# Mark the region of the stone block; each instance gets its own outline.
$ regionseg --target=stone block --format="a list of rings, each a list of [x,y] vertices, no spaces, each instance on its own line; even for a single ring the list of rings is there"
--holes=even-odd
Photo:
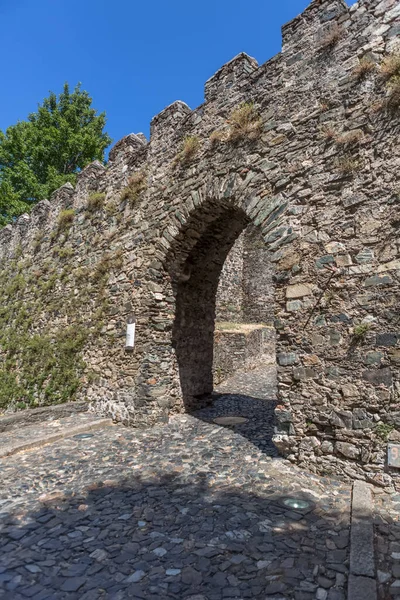
[[[287,366],[296,364],[298,361],[298,355],[295,353],[281,353],[277,355],[278,364],[282,366]]]
[[[322,327],[326,326],[326,320],[324,316],[322,315],[317,315],[314,321],[315,325],[318,327]]]
[[[349,254],[345,254],[343,255],[337,255],[335,258],[335,262],[338,267],[341,267],[348,266],[352,265],[352,260],[350,255]]]
[[[352,321],[351,317],[343,313],[339,313],[341,314],[333,315],[330,317],[330,321],[333,323],[341,323],[350,324]]]
[[[335,331],[330,331],[330,335],[329,340],[330,345],[335,346],[340,344],[342,339],[342,337],[339,331],[333,330]]]
[[[389,285],[393,283],[393,280],[391,276],[387,275],[375,275],[371,277],[370,277],[365,280],[364,285],[365,287],[378,286]]]
[[[352,412],[347,410],[340,410],[336,411],[337,416],[338,415],[345,425],[346,429],[350,429],[352,428],[352,424],[353,416]]]
[[[390,367],[385,367],[385,368],[373,370],[364,371],[362,375],[365,380],[374,385],[383,385],[389,388],[392,384],[392,373]]]
[[[302,309],[303,305],[303,303],[299,300],[294,300],[286,303],[286,308],[287,312],[295,312]]]
[[[364,359],[364,363],[367,365],[373,365],[377,364],[379,365],[382,361],[384,356],[382,352],[376,351],[371,351],[366,354]]]
[[[372,428],[374,424],[368,415],[366,410],[363,408],[355,408],[353,411],[353,429],[368,429]]]
[[[329,440],[324,440],[321,445],[321,451],[325,454],[332,454],[334,450],[333,442],[332,444]]]
[[[400,365],[400,349],[390,349],[389,352],[389,357],[391,362],[396,365]]]
[[[299,298],[306,296],[312,295],[313,291],[313,286],[309,283],[305,284],[297,284],[289,285],[286,290],[286,298],[290,299]]]
[[[364,482],[356,481],[353,487],[351,524],[350,565],[350,573],[353,575],[359,575],[369,577],[375,577],[374,545],[373,522],[373,506],[371,490],[370,486]]]
[[[312,366],[319,365],[321,361],[320,360],[318,356],[314,354],[309,354],[307,355],[303,355],[302,358],[303,365],[307,367]]]
[[[281,424],[284,423],[290,423],[294,420],[290,411],[286,409],[277,407],[275,410],[274,415],[277,423]]]
[[[359,397],[360,395],[359,389],[356,385],[350,383],[342,385],[341,389],[344,397],[346,398],[350,398]]]
[[[346,249],[344,244],[340,242],[330,242],[325,245],[326,251],[330,254],[342,254],[344,253]]]
[[[349,576],[348,593],[347,600],[377,600],[376,582],[374,578],[352,575]]]
[[[355,257],[355,259],[359,264],[368,263],[372,262],[374,259],[374,251],[368,248],[364,248],[363,250],[358,253]]]
[[[359,193],[358,194],[354,194],[343,199],[343,205],[345,208],[349,208],[361,203],[365,201],[367,197],[363,194]]]
[[[318,447],[322,444],[321,443],[317,437],[313,436],[307,436],[300,442],[299,449],[305,451],[309,452],[313,452],[314,448]]]
[[[390,270],[400,270],[400,260],[394,260],[387,263],[383,264],[381,264],[377,269],[377,273],[381,273]]]
[[[391,347],[395,347],[400,340],[400,333],[395,332],[397,333],[383,333],[377,334],[376,339],[376,345],[379,346]]]
[[[360,458],[360,451],[355,445],[345,442],[340,442],[340,441],[335,444],[336,451],[347,458],[349,458],[355,460]]]
[[[317,374],[313,369],[305,367],[295,367],[293,370],[293,376],[295,380],[299,380],[300,381],[309,379],[313,379],[317,378]]]
[[[334,263],[335,261],[335,257],[331,254],[329,254],[318,258],[315,262],[317,268],[319,269],[323,269],[326,265],[330,265]]]

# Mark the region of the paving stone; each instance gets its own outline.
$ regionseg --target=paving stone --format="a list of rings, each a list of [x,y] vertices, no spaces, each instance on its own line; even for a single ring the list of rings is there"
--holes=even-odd
[[[271,441],[273,404],[265,401],[257,419],[259,408],[250,397],[220,394],[214,398],[212,405],[193,416],[184,415],[173,418],[168,424],[141,431],[118,427],[97,431],[85,441],[65,438],[31,453],[15,455],[0,462],[5,485],[2,499],[13,498],[18,514],[11,508],[0,519],[0,540],[10,565],[18,565],[19,574],[14,569],[0,571],[2,585],[15,585],[12,592],[16,598],[24,593],[45,594],[49,587],[59,590],[50,599],[104,598],[177,598],[202,596],[207,599],[248,598],[259,600],[278,597],[296,598],[318,592],[318,577],[327,577],[321,572],[314,573],[314,557],[331,569],[348,558],[348,547],[330,550],[325,543],[326,538],[348,542],[350,487],[332,478],[323,478],[304,472],[277,456]],[[313,508],[296,518],[282,505],[281,498],[300,497],[307,494]],[[245,423],[220,426],[212,422],[215,416],[229,416],[238,412],[248,419]],[[278,567],[286,570],[278,581],[273,571]],[[44,494],[53,500],[40,501]],[[34,532],[31,543],[24,544]],[[22,530],[24,535],[13,535]]]

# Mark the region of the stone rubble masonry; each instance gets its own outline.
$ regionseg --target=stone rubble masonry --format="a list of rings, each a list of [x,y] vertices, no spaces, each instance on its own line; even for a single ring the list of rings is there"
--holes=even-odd
[[[38,282],[24,291],[27,304],[40,283],[46,283],[49,271],[56,276],[51,294],[65,302],[56,311],[47,305],[31,316],[30,332],[57,332],[79,319],[91,327],[98,325],[97,300],[90,296],[94,274],[107,267],[103,298],[108,304],[98,331],[89,337],[81,355],[86,364],[75,398],[93,402],[97,411],[140,427],[163,421],[171,414],[201,406],[203,396],[212,390],[212,363],[216,292],[224,261],[242,232],[251,224],[264,242],[263,256],[271,265],[273,320],[276,330],[279,394],[275,443],[288,458],[313,472],[330,473],[349,479],[360,478],[385,486],[397,481],[397,471],[386,469],[386,435],[398,439],[400,426],[399,219],[399,117],[385,108],[387,89],[377,69],[359,80],[352,73],[364,56],[379,64],[387,53],[395,52],[399,42],[400,9],[397,0],[361,0],[350,8],[341,0],[314,0],[305,11],[284,26],[282,51],[262,65],[242,52],[206,82],[204,103],[193,111],[184,102],[176,102],[153,118],[149,143],[142,134],[130,134],[113,147],[107,167],[95,162],[80,173],[75,190],[68,184],[0,232],[0,255],[5,269],[21,260],[27,275],[37,273]],[[243,102],[252,102],[263,123],[259,139],[209,140],[213,131],[227,131],[230,113]],[[121,192],[133,174],[142,174],[147,188],[133,201],[120,201]],[[124,352],[126,321],[133,313],[136,318],[136,344],[134,353]],[[199,152],[189,160],[182,160],[182,142],[188,135],[199,139]],[[56,229],[61,210],[75,210],[67,235]],[[105,194],[105,206],[90,214],[86,204],[91,193]],[[348,132],[356,132],[354,143],[335,141]],[[74,310],[65,310],[74,299]],[[255,307],[251,322],[259,315]]]

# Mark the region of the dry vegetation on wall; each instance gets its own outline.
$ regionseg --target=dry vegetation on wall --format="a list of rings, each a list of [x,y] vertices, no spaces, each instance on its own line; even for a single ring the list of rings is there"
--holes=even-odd
[[[95,192],[91,194],[90,194],[87,201],[87,211],[90,212],[94,212],[99,210],[104,206],[105,200],[105,193],[101,192]]]
[[[228,120],[229,128],[228,141],[235,142],[245,139],[255,140],[259,138],[262,132],[262,120],[253,103],[251,102],[242,104],[233,110]]]
[[[191,162],[196,156],[200,150],[200,139],[196,136],[186,136],[183,140],[180,151],[175,158],[173,164],[174,168],[180,164],[184,166]]]
[[[350,176],[354,174],[362,168],[362,164],[359,159],[354,157],[350,155],[344,155],[344,156],[337,158],[335,162],[336,168],[339,173],[344,176]]]
[[[323,52],[331,50],[340,40],[344,34],[343,30],[340,26],[335,23],[331,26],[329,28],[319,40],[319,51]]]
[[[218,145],[219,143],[230,142],[234,144],[246,140],[257,140],[261,135],[263,131],[263,122],[253,102],[244,102],[232,110],[230,115],[226,122],[228,128],[221,130],[215,130],[209,135],[210,144],[212,148]]]
[[[357,81],[361,81],[370,74],[376,71],[377,65],[375,61],[368,57],[363,57],[360,61],[358,65],[353,69],[352,74],[353,78]]]
[[[224,142],[227,138],[227,134],[224,132],[220,130],[215,130],[210,134],[209,138],[211,146],[212,147],[214,147],[220,143]]]
[[[389,81],[393,78],[400,77],[400,53],[393,53],[384,58],[381,65],[380,70],[382,76],[385,81]]]
[[[121,201],[128,200],[131,206],[134,206],[139,197],[147,188],[146,173],[143,171],[139,171],[132,175],[129,180],[127,186],[123,189],[120,197]]]
[[[67,230],[72,225],[75,215],[75,211],[72,209],[66,209],[62,211],[61,211],[58,218],[57,224],[58,230],[59,232]]]
[[[342,146],[353,146],[358,144],[363,140],[364,135],[361,129],[355,129],[350,131],[342,133],[342,134],[335,137],[335,141],[337,145]]]
[[[393,53],[386,57],[383,61],[380,68],[380,73],[382,78],[386,84],[387,94],[385,104],[390,113],[397,113],[400,109],[400,52],[398,53]]]

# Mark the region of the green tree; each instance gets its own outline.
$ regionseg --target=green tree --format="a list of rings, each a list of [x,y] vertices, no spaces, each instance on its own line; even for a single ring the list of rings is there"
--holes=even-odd
[[[52,92],[38,107],[37,112],[30,114],[27,121],[23,121],[11,126],[4,132],[0,131],[0,225],[6,224],[24,212],[29,212],[33,204],[45,198],[49,198],[52,192],[66,182],[74,183],[78,172],[89,163],[96,159],[104,162],[104,151],[111,142],[110,136],[103,131],[106,121],[105,113],[98,114],[92,107],[92,98],[77,85],[72,94],[66,82],[62,93],[58,96]]]

